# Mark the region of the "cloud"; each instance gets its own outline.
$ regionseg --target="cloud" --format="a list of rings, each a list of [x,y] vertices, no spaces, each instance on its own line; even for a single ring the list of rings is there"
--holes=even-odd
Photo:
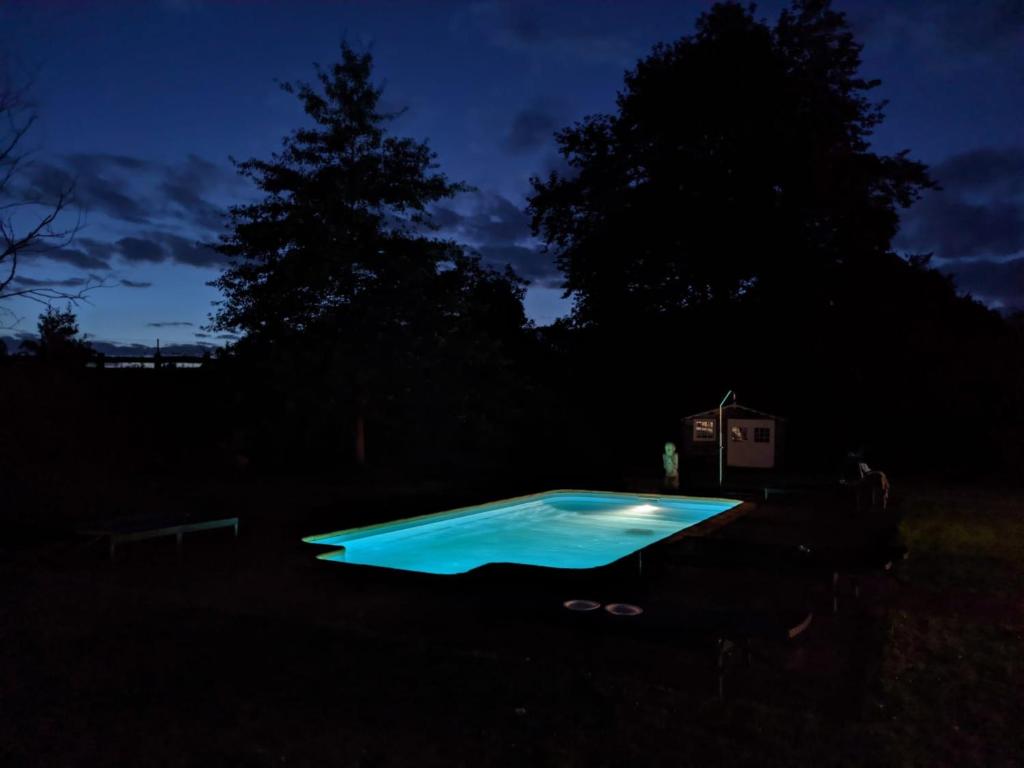
[[[88,212],[102,213],[118,221],[139,224],[147,224],[170,218],[200,229],[218,231],[223,225],[223,207],[211,201],[210,195],[225,192],[238,192],[246,183],[227,166],[218,165],[193,154],[187,155],[183,162],[172,164],[153,162],[138,158],[102,153],[65,155],[55,164],[39,164],[28,171],[26,177],[38,192],[51,195],[74,181],[76,202]]]
[[[23,288],[56,288],[61,287],[66,288],[77,287],[81,288],[94,281],[90,278],[76,277],[60,279],[37,279],[16,275],[13,279],[14,283]]]
[[[990,256],[1008,256],[1024,250],[1024,207],[1019,203],[992,200],[972,202],[941,191],[926,196],[908,217],[907,227],[898,242],[902,245],[912,243],[914,251],[933,252],[939,257],[948,260]]]
[[[107,260],[112,256],[115,250],[115,246],[111,242],[101,241],[86,237],[76,237],[73,242],[74,246],[85,251],[89,255],[98,259]]]
[[[996,148],[986,147],[965,152],[952,156],[932,169],[933,176],[944,186],[959,192],[982,192],[994,194],[1018,196],[1024,194],[1024,147]]]
[[[169,261],[190,266],[209,268],[219,267],[227,263],[227,258],[208,245],[191,238],[160,230],[141,230],[135,235],[124,237],[109,243],[94,241],[82,248],[77,247],[90,241],[76,240],[73,247],[48,250],[32,254],[31,258],[43,258],[73,266],[83,270],[111,270],[111,258],[115,257],[130,264],[155,264]],[[104,253],[100,258],[96,253]]]
[[[46,250],[28,254],[29,260],[45,259],[92,272],[112,270],[112,260],[116,258],[130,265],[163,263],[170,262],[192,266],[212,268],[224,264],[227,260],[213,249],[190,238],[169,232],[157,230],[141,230],[135,235],[124,237],[110,243],[88,238],[76,238],[69,247]],[[120,286],[131,288],[147,288],[152,286],[151,282],[119,279]],[[92,279],[101,280],[97,275],[92,274]]]
[[[175,216],[190,222],[203,229],[216,232],[223,228],[226,213],[225,209],[205,199],[201,193],[211,188],[232,187],[237,176],[218,165],[190,153],[182,165],[168,167],[160,184],[159,189]]]
[[[1011,307],[1024,305],[1024,256],[1005,260],[981,260],[958,263],[951,266],[951,270],[959,286],[969,291],[975,296],[991,304],[1003,307]]]
[[[162,322],[152,322],[146,323],[147,327],[159,328],[172,327],[191,327],[195,324],[191,322],[185,321],[166,321]]]
[[[934,253],[937,267],[954,275],[958,286],[990,304],[1003,308],[1024,305],[1024,147],[999,148],[984,147],[953,155],[932,168],[932,174],[943,188],[926,193],[922,200],[908,211],[895,244],[899,248],[919,253]]]
[[[118,220],[134,223],[148,223],[150,211],[139,196],[125,192],[131,187],[132,178],[137,174],[137,168],[125,162],[125,158],[111,155],[72,155],[63,158],[59,164],[39,162],[26,165],[19,180],[19,195],[29,199],[53,199],[63,191],[73,187],[74,200],[77,206],[87,211],[101,213]]]
[[[939,259],[948,260],[1007,257],[1024,251],[1024,148],[982,148],[954,155],[933,168],[932,173],[943,189],[927,192],[921,201],[908,211],[896,243],[898,247],[921,252],[934,252]]]
[[[140,158],[109,153],[77,153],[66,156],[68,164],[80,172],[90,176],[98,176],[112,168],[123,169],[134,172],[148,167],[152,164]]]
[[[178,263],[199,267],[217,267],[227,263],[227,258],[208,245],[175,234],[154,232],[151,236],[158,240],[165,248],[170,259]]]
[[[538,249],[514,245],[503,245],[501,246],[482,246],[477,249],[484,262],[496,267],[503,267],[508,264],[522,277],[539,286],[551,288],[561,287],[562,275],[557,269],[550,254],[542,252]]]
[[[433,212],[433,219],[442,234],[465,244],[480,254],[483,261],[493,266],[502,267],[509,264],[521,276],[532,282],[547,287],[559,286],[562,278],[549,254],[541,253],[531,235],[529,218],[524,209],[499,193],[478,191],[460,197],[453,207],[437,206]]]
[[[90,255],[76,248],[60,248],[43,251],[33,256],[58,262],[65,263],[83,270],[106,270],[111,267],[106,260]]]
[[[152,239],[135,237],[125,237],[116,242],[119,255],[124,260],[132,262],[147,262],[158,263],[163,261],[167,258],[167,254],[163,246]]]
[[[86,277],[79,276],[66,278],[31,278],[19,274],[15,276],[13,283],[25,288],[84,288],[115,287],[115,285],[128,288],[139,289],[152,287],[152,282],[143,282],[124,279],[119,279],[116,284],[107,281],[100,275],[90,274]]]
[[[1024,2],[1020,0],[991,0],[981,3],[968,3],[961,0],[890,0],[885,3],[851,6],[848,13],[855,31],[871,45],[881,43],[905,49],[912,46],[948,65],[960,59],[1013,57],[1018,53],[1024,33]]]
[[[252,192],[252,186],[229,168],[191,153],[178,163],[157,163],[134,157],[107,153],[64,155],[53,162],[37,162],[26,166],[17,193],[25,198],[46,200],[74,184],[74,201],[87,215],[98,214],[112,220],[122,236],[114,241],[79,237],[68,247],[37,255],[84,269],[109,269],[112,256],[117,255],[126,261],[156,263],[167,260],[204,267],[222,264],[225,260],[207,247],[196,245],[200,241],[213,241],[225,229],[227,205],[248,199]]]
[[[940,39],[952,50],[974,54],[1010,46],[1019,49],[1024,31],[1024,3],[1019,0],[992,0],[982,3],[965,3],[960,0],[935,0],[923,6],[932,10],[936,28],[940,34]]]
[[[435,223],[443,230],[462,238],[471,244],[481,245],[518,241],[530,237],[530,220],[524,209],[511,202],[508,198],[494,192],[476,192],[463,196],[461,210],[437,205],[433,215]]]
[[[131,263],[161,263],[167,261],[198,267],[216,267],[226,263],[227,259],[209,246],[191,239],[173,233],[157,230],[141,231],[138,236],[122,238],[111,245],[115,254],[125,261]]]
[[[636,47],[627,30],[625,34],[614,34],[598,27],[600,21],[582,6],[575,8],[571,24],[551,23],[552,6],[537,0],[489,0],[474,3],[456,12],[452,19],[452,28],[458,32],[469,26],[482,33],[491,44],[515,52],[546,54],[568,59],[583,59],[595,61],[613,61],[626,66],[632,63]]]
[[[507,150],[513,153],[523,153],[553,142],[553,134],[558,126],[556,119],[551,113],[537,107],[531,107],[519,111],[514,117],[508,134],[505,139],[504,144]]]

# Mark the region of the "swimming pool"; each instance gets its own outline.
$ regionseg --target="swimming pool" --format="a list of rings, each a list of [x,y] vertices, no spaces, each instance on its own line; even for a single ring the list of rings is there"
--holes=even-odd
[[[305,537],[305,542],[336,548],[317,557],[324,560],[436,574],[460,574],[490,563],[508,563],[566,569],[588,569],[608,564],[735,507],[742,503],[731,499],[559,490],[370,526]]]

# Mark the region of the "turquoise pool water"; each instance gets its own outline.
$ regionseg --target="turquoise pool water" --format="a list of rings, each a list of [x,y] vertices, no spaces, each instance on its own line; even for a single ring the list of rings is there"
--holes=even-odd
[[[581,491],[554,491],[383,524],[306,537],[303,541],[337,548],[321,555],[320,559],[437,574],[459,574],[493,562],[575,569],[603,566],[740,504],[735,500],[677,496],[668,497]]]

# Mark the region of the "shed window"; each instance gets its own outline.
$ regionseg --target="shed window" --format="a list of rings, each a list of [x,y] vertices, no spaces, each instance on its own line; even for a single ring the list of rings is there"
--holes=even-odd
[[[693,437],[694,441],[713,441],[715,438],[715,421],[710,419],[695,419],[693,429]]]
[[[730,440],[740,442],[748,440],[748,432],[747,427],[739,426],[734,426],[730,428]]]
[[[754,442],[759,443],[766,443],[770,442],[770,433],[771,431],[769,427],[754,427]]]

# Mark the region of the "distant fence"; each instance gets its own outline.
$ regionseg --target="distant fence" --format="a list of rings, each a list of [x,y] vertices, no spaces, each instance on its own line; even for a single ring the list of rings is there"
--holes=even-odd
[[[211,362],[211,358],[203,356],[177,355],[104,355],[100,354],[90,359],[86,362],[84,367],[95,369],[174,369],[178,368],[187,369],[199,368]],[[23,355],[13,355],[5,358],[0,358],[1,362],[22,366],[30,366],[40,363],[39,359],[33,356]]]
[[[101,355],[88,363],[88,367],[103,368],[149,368],[153,369],[166,368],[198,368],[210,362],[210,358],[201,356],[171,355],[143,356],[117,356]]]

